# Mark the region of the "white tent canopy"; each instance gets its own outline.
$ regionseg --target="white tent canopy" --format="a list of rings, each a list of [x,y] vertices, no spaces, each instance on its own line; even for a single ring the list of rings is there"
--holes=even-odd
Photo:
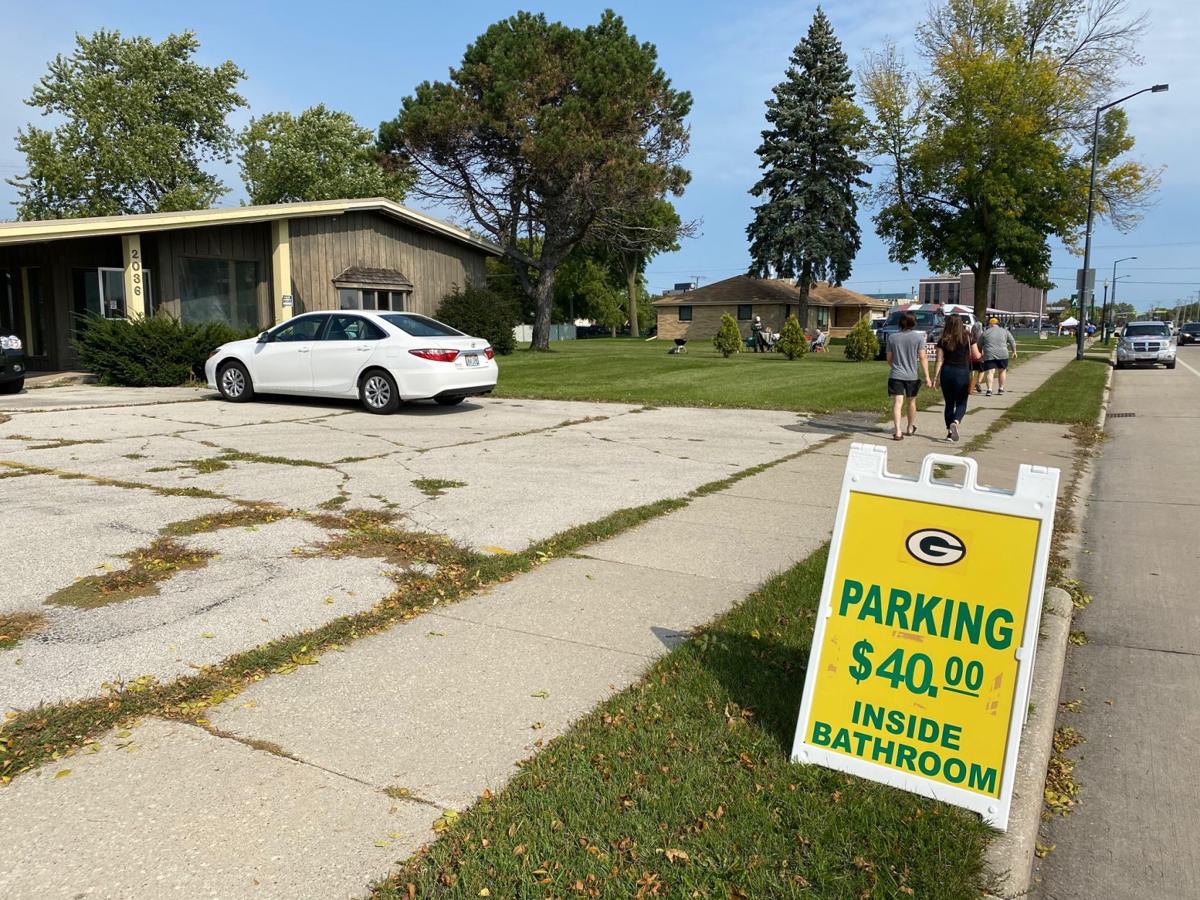
[[[1079,325],[1079,320],[1074,317],[1068,317],[1067,319],[1063,320],[1058,323],[1060,328],[1065,327],[1073,327]]]

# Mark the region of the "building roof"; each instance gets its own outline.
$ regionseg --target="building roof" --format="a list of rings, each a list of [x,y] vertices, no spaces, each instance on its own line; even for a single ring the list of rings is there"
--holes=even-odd
[[[684,293],[665,296],[653,302],[656,307],[703,305],[770,304],[794,304],[798,302],[799,289],[789,279],[760,279],[745,275],[738,275]],[[891,304],[825,282],[819,282],[810,286],[809,303],[816,306],[863,306],[875,309],[889,309]]]
[[[352,212],[367,211],[376,212],[410,226],[454,240],[493,255],[500,255],[499,248],[459,227],[404,206],[386,198],[365,198],[272,204],[173,212],[9,222],[0,223],[0,245],[83,237],[108,236],[210,226],[255,223],[295,218],[342,215]]]
[[[346,268],[331,280],[336,287],[377,289],[412,288],[412,282],[402,273],[395,269],[352,266]]]

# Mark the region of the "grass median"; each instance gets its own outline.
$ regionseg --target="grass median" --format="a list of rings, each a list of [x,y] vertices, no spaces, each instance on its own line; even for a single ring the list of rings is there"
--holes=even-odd
[[[660,340],[647,342],[634,339],[591,339],[554,343],[552,352],[534,353],[522,350],[503,358],[496,395],[509,398],[621,402],[657,406],[684,406],[771,409],[811,412],[851,410],[883,412],[887,407],[886,386],[888,366],[884,361],[853,362],[846,359],[840,346],[789,361],[781,354],[744,352],[725,359],[705,340],[689,341],[686,354],[667,354],[671,342]],[[933,392],[924,392],[920,399],[923,407],[936,400]]]
[[[1011,421],[1045,422],[1076,425],[1094,425],[1099,416],[1103,401],[1104,389],[1109,375],[1110,363],[1107,356],[1091,354],[1080,360],[1073,360],[1053,375],[1035,390],[1014,404],[1003,416]]]
[[[375,890],[376,900],[414,897],[561,896],[782,897],[800,895],[828,898],[905,897],[959,898],[979,895],[984,880],[982,854],[989,830],[975,814],[819,767],[793,764],[789,758],[826,558],[823,550],[767,583],[737,607],[653,665],[640,682],[608,700],[539,752],[499,795],[488,795],[446,827],[442,837]]]

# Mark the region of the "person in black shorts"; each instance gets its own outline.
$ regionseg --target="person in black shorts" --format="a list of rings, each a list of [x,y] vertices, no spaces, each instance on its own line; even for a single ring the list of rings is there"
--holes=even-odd
[[[932,388],[925,351],[926,334],[914,330],[916,322],[912,314],[906,313],[900,317],[900,332],[892,336],[886,343],[886,357],[889,364],[888,393],[892,399],[893,431],[893,440],[902,440],[901,423],[902,408],[907,405],[908,434],[915,434],[917,410],[916,399],[922,379]]]

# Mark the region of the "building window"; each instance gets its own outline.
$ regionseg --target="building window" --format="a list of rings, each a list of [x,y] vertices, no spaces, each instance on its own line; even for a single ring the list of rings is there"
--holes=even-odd
[[[223,322],[235,328],[257,328],[259,324],[258,296],[259,292],[258,262],[252,261],[212,259],[184,257],[180,259],[180,320],[185,323]]]
[[[346,288],[338,288],[339,309],[344,310],[391,311],[406,311],[408,291],[398,291]]]
[[[816,327],[823,330],[829,327],[830,308],[822,306],[811,307]]]
[[[924,295],[924,302],[928,303],[931,302],[932,294],[932,284],[925,284],[923,289]]]
[[[737,321],[748,321],[753,318],[752,305],[748,304],[739,304],[737,307]]]
[[[678,307],[678,321],[692,321],[692,313],[693,309],[691,305],[684,306],[682,305]]]
[[[953,282],[948,285],[948,301],[951,305],[957,303],[958,297],[958,291],[959,285]]]
[[[95,314],[107,318],[125,318],[127,314],[123,268],[74,269],[72,273],[72,293],[75,318],[74,328],[79,318]],[[145,307],[148,313],[153,309],[153,300],[151,274],[150,269],[142,269],[145,288]]]
[[[939,283],[933,285],[933,301],[936,305],[941,303],[941,284]]]

